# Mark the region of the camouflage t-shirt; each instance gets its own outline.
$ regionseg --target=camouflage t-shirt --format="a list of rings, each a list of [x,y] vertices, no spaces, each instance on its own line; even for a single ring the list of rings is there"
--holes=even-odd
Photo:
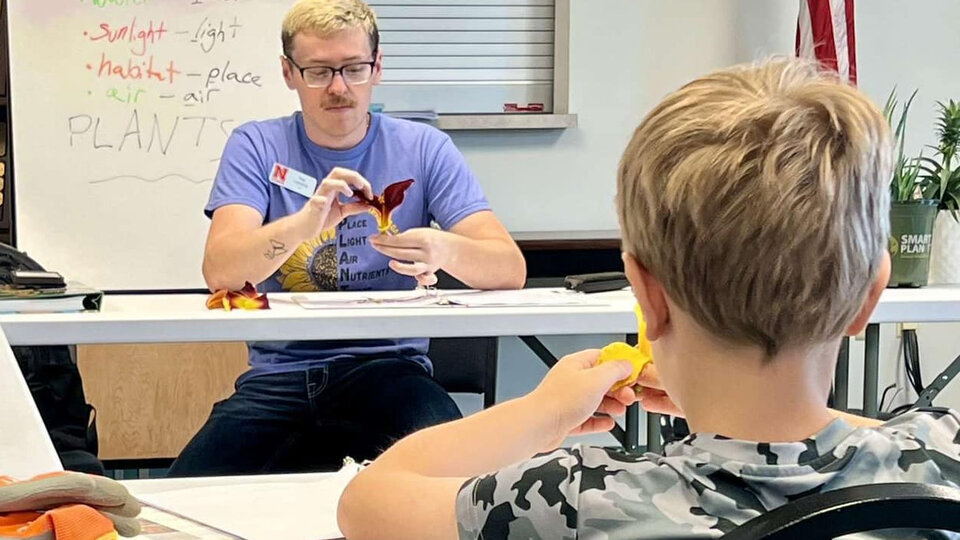
[[[456,506],[460,539],[663,539],[718,538],[753,517],[805,495],[862,484],[899,481],[939,484],[956,487],[960,480],[960,416],[954,410],[930,409],[902,415],[877,428],[856,428],[838,418],[808,440],[786,443],[756,443],[699,432],[667,446],[664,454],[629,455],[601,448],[576,446],[544,454],[489,475],[471,479],[460,490]]]

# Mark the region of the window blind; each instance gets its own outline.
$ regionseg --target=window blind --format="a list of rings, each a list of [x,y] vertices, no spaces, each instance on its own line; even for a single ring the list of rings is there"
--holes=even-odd
[[[378,15],[384,59],[384,73],[381,86],[376,89],[374,100],[383,105],[385,110],[434,110],[440,114],[501,113],[505,103],[542,104],[546,113],[553,108],[555,13],[554,0],[375,0],[369,2]]]

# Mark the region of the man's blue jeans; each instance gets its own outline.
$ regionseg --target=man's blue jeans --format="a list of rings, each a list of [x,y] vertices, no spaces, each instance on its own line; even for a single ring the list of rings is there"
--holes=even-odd
[[[344,457],[349,456],[358,461],[375,457],[400,438],[419,429],[462,417],[456,403],[419,364],[402,358],[353,361],[340,361],[302,371],[262,375],[239,382],[234,394],[215,405],[207,422],[188,444],[170,469],[169,476],[233,475],[334,470],[340,467]]]

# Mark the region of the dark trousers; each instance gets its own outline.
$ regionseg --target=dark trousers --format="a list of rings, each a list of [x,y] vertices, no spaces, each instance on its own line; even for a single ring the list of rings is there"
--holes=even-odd
[[[419,429],[462,417],[456,403],[421,366],[409,360],[380,359],[359,361],[340,361],[302,371],[257,376],[238,382],[234,395],[214,405],[210,418],[184,449],[169,471],[169,477],[300,472],[338,469],[346,455],[357,460],[373,459],[397,440]]]

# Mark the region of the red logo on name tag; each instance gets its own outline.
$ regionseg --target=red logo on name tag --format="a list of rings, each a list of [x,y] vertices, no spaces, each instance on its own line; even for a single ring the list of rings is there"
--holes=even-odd
[[[284,184],[288,170],[287,168],[280,165],[276,164],[274,168],[272,176],[279,184]]]

